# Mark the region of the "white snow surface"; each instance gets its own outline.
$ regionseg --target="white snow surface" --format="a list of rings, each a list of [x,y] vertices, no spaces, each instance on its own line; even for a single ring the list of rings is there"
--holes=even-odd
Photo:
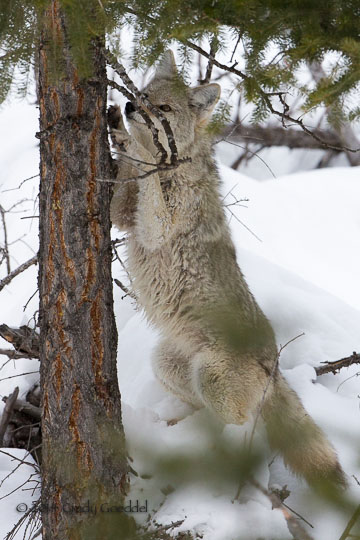
[[[237,205],[228,207],[230,224],[240,266],[254,295],[274,327],[279,347],[300,334],[305,334],[284,348],[280,357],[281,368],[290,385],[297,391],[307,409],[335,446],[350,483],[349,493],[354,500],[360,500],[360,489],[352,475],[360,479],[359,446],[359,365],[343,370],[337,375],[322,376],[316,380],[314,368],[323,362],[348,356],[359,347],[360,311],[359,271],[360,265],[360,168],[335,168],[303,172],[260,182],[236,172],[219,163],[225,205],[234,201],[233,197],[249,199],[245,208]],[[253,426],[223,426],[211,418],[206,410],[195,411],[165,391],[155,379],[151,367],[151,352],[157,340],[157,332],[149,327],[143,315],[136,311],[128,298],[121,299],[122,293],[117,287],[114,292],[116,317],[119,331],[118,373],[123,405],[123,418],[129,454],[133,458],[132,467],[140,476],[132,476],[131,500],[147,501],[152,520],[164,525],[183,520],[174,532],[192,530],[205,540],[278,540],[291,538],[282,511],[272,509],[269,500],[254,488],[246,488],[235,502],[236,480],[212,484],[207,477],[195,476],[191,482],[167,482],[165,475],[156,470],[156,458],[182,455],[200,467],[218,444],[241,450]],[[38,172],[38,153],[34,134],[37,129],[37,112],[33,105],[23,102],[9,105],[0,112],[0,161],[2,165],[0,184],[0,203],[7,208],[20,199],[35,196],[38,183],[37,178],[24,184],[20,190],[8,192],[2,190],[18,186],[21,180]],[[291,492],[287,503],[315,526],[312,530],[302,523],[315,540],[335,540],[339,538],[349,517],[312,498],[304,482],[293,477],[277,458],[269,469],[265,465],[257,473],[257,479],[263,486],[287,484]],[[22,307],[36,289],[36,268],[32,267],[0,292],[1,321],[14,326],[28,323],[36,308],[36,296],[23,312]],[[19,220],[22,216],[37,214],[36,204],[25,203],[18,208],[27,210],[27,214],[11,214],[9,235],[13,241],[23,234],[27,235],[13,251],[12,268],[28,259],[37,248],[37,220]],[[18,517],[16,504],[38,497],[30,492],[17,491],[9,497],[0,500],[0,538],[4,537]],[[14,467],[10,459],[0,453],[0,498],[12,491],[31,471],[30,465],[22,465],[17,473],[1,484],[1,479]],[[37,376],[33,375],[0,381],[0,395],[8,395],[18,383],[22,398]],[[0,370],[0,379],[38,369],[38,362],[25,360],[8,364]],[[266,439],[261,425],[255,440],[266,449]],[[114,277],[125,278],[117,262],[113,268]],[[19,457],[25,454],[9,448],[8,452]],[[0,279],[5,276],[3,264],[0,268]],[[0,368],[8,357],[0,356]],[[0,347],[8,348],[6,342],[0,339]],[[179,419],[175,425],[167,425],[174,418]],[[230,209],[241,222],[231,215]]]

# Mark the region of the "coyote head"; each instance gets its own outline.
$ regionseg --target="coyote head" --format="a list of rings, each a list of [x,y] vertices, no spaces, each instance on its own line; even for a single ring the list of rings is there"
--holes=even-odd
[[[154,105],[158,106],[170,124],[176,141],[179,157],[192,154],[195,142],[204,136],[203,131],[220,96],[220,86],[216,84],[209,84],[191,88],[180,82],[177,72],[174,56],[171,50],[167,50],[158,64],[154,78],[142,91]],[[129,123],[132,135],[156,158],[158,151],[154,145],[151,132],[142,118],[132,103],[128,102],[125,108],[126,117]],[[147,111],[159,131],[159,139],[162,145],[168,150],[167,138],[159,121]]]

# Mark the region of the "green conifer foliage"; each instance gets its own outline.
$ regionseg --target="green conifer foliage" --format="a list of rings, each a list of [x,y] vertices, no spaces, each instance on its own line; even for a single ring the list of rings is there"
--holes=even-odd
[[[190,57],[189,42],[200,44],[200,39],[217,40],[216,52],[224,48],[222,33],[233,33],[244,47],[245,75],[242,85],[247,99],[255,103],[254,119],[263,120],[269,112],[269,105],[263,93],[290,89],[304,93],[306,111],[321,104],[332,109],[333,118],[341,116],[353,120],[359,117],[360,112],[357,104],[345,98],[357,91],[360,77],[360,0],[329,0],[322,2],[315,0],[200,0],[188,0],[181,2],[177,0],[61,0],[60,4],[66,16],[73,56],[79,70],[80,77],[89,75],[88,49],[90,40],[105,31],[110,39],[122,23],[132,24],[135,34],[134,65],[154,62],[165,48],[175,43],[182,46],[185,69]],[[32,64],[41,26],[41,18],[49,0],[1,0],[0,19],[0,101],[5,100],[15,73],[24,75]],[[333,69],[315,87],[302,89],[294,77],[297,67],[306,62],[321,61],[328,52],[334,53]],[[54,74],[61,71],[61,45],[54,36]],[[273,57],[269,57],[269,50],[277,52]]]

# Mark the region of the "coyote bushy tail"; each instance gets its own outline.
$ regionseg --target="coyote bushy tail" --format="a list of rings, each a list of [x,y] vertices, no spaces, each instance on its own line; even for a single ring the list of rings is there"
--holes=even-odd
[[[289,386],[283,377],[278,373],[275,379],[272,391],[265,396],[262,412],[266,425],[270,446],[281,453],[285,463],[297,474],[304,477],[310,485],[327,484],[333,483],[345,487],[346,483],[345,476],[339,463],[335,452],[322,431],[315,423],[304,408],[298,396]]]

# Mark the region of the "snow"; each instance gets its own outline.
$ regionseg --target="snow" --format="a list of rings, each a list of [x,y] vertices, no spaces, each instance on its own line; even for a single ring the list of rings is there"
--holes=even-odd
[[[359,447],[359,366],[345,369],[335,376],[331,374],[315,379],[314,366],[349,355],[358,348],[360,320],[360,294],[358,286],[358,270],[360,266],[359,168],[335,168],[289,174],[292,169],[292,154],[284,153],[281,169],[286,175],[260,182],[219,163],[225,204],[233,201],[231,190],[235,197],[249,199],[245,206],[231,206],[228,213],[239,262],[252,291],[274,327],[279,347],[298,335],[303,334],[283,349],[280,358],[281,368],[290,385],[297,391],[308,411],[323,429],[336,448],[350,483],[349,493],[353,500],[359,500],[360,489],[351,475],[360,478]],[[260,539],[290,539],[282,511],[272,509],[268,499],[254,488],[245,488],[238,500],[234,500],[237,490],[236,474],[231,475],[227,469],[214,476],[219,454],[223,451],[230,461],[243,453],[245,434],[249,437],[252,425],[224,427],[205,410],[195,411],[165,391],[155,379],[151,367],[151,353],[158,336],[129,298],[121,299],[123,292],[115,288],[115,308],[119,333],[118,374],[123,403],[123,419],[132,466],[139,476],[132,475],[131,500],[147,501],[152,521],[164,525],[180,520],[176,531],[192,530],[205,540]],[[21,180],[38,173],[38,151],[34,134],[37,129],[37,111],[33,105],[22,101],[6,107],[0,113],[1,138],[0,157],[4,174],[0,181],[1,204],[7,208],[22,198],[35,199],[38,182],[36,178],[25,183],[20,190],[3,192],[19,185]],[[335,540],[339,538],[350,516],[310,496],[305,483],[293,477],[284,467],[280,458],[276,458],[269,470],[265,463],[255,474],[262,486],[287,484],[292,494],[286,502],[314,525],[314,529],[306,529],[318,540]],[[36,268],[32,267],[1,291],[1,322],[16,326],[29,322],[37,306],[36,296],[23,312],[22,307],[36,289]],[[26,213],[9,215],[9,235],[12,241],[26,234],[13,250],[12,268],[31,257],[37,246],[37,219],[20,220],[27,215],[37,215],[36,204],[28,201],[19,207]],[[19,516],[15,506],[22,502],[28,504],[38,496],[29,492],[18,491],[0,500],[1,516],[0,532],[3,537]],[[0,379],[38,369],[38,361],[22,360],[9,363],[0,371]],[[30,466],[22,465],[0,487],[0,498],[10,492],[33,472]],[[0,395],[8,395],[18,383],[22,398],[35,379],[36,375],[0,381]],[[187,468],[167,477],[165,465],[180,456]],[[13,462],[0,452],[1,478],[13,469]],[[261,424],[253,444],[269,451]],[[117,262],[114,266],[114,277],[125,278]],[[23,452],[9,448],[9,453],[23,458]],[[0,367],[7,359],[4,355],[0,360]],[[231,215],[230,209],[246,226]],[[0,278],[5,275],[2,264]],[[8,346],[0,339],[0,347]],[[255,233],[260,241],[248,229]]]

